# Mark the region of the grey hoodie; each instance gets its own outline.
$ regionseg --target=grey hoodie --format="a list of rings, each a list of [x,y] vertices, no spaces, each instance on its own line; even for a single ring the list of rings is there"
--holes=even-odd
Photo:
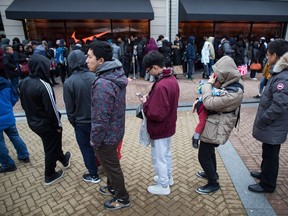
[[[78,123],[89,123],[90,125],[91,119],[91,86],[94,80],[95,80],[95,76],[92,72],[88,71],[86,64],[86,57],[81,50],[73,50],[68,56],[68,64],[72,74],[64,83],[63,95],[67,113],[68,119],[73,126]]]

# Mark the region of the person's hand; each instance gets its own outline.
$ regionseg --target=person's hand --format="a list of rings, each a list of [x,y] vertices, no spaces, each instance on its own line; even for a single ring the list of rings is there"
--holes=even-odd
[[[147,100],[147,95],[143,95],[145,96],[139,98],[142,103],[145,103]]]
[[[209,77],[209,81],[208,79],[207,83],[211,83],[213,85],[215,83],[216,79],[216,74],[214,73]]]

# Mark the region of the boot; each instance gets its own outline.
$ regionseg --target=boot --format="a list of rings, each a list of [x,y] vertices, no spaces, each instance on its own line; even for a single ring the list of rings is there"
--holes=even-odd
[[[198,149],[199,145],[198,142],[199,140],[194,138],[193,136],[192,139],[192,146],[196,149]]]

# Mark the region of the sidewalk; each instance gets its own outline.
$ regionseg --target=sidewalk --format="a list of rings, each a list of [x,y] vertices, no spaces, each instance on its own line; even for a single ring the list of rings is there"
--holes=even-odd
[[[280,157],[280,168],[276,191],[270,195],[254,194],[244,189],[239,188],[239,184],[254,180],[249,175],[248,170],[259,169],[261,161],[261,144],[252,137],[251,133],[257,106],[256,104],[242,106],[241,114],[240,131],[234,130],[230,138],[230,143],[225,145],[218,149],[217,156],[219,179],[221,190],[211,195],[200,195],[195,192],[196,188],[205,184],[204,180],[196,177],[195,172],[201,169],[197,157],[198,151],[191,147],[191,137],[197,122],[197,115],[191,113],[191,108],[178,109],[177,131],[172,141],[173,172],[175,183],[169,196],[155,196],[147,193],[147,186],[153,183],[154,170],[151,163],[150,148],[144,148],[138,143],[139,129],[141,121],[135,117],[135,111],[127,112],[126,126],[121,163],[125,177],[127,188],[131,196],[131,208],[111,212],[103,208],[103,202],[111,197],[105,197],[98,193],[99,185],[104,185],[106,179],[102,171],[100,174],[102,181],[98,185],[84,182],[81,178],[82,174],[86,172],[80,151],[75,140],[74,132],[67,119],[63,116],[63,147],[64,151],[70,150],[73,154],[71,166],[60,181],[49,187],[44,186],[43,182],[44,162],[44,154],[41,140],[29,128],[25,120],[18,119],[17,126],[20,134],[26,143],[31,155],[31,164],[24,164],[19,162],[10,142],[6,139],[10,154],[15,160],[18,170],[12,173],[0,174],[0,215],[146,215],[265,215],[275,215],[269,208],[269,202],[277,215],[288,215],[288,197],[287,193],[288,175],[287,165],[288,159],[288,142],[282,145]],[[180,77],[179,81],[181,90],[180,103],[192,103],[197,96],[196,87],[201,75],[196,73],[196,78],[192,82]],[[127,105],[135,106],[139,103],[135,93],[140,92],[144,94],[149,92],[151,84],[145,81],[138,79],[130,81],[127,91]],[[259,81],[250,81],[246,76],[244,80],[246,101],[250,99],[257,94]],[[59,84],[55,89],[57,104],[60,110],[65,109],[62,97],[62,88]],[[15,106],[15,114],[23,112],[19,103]],[[258,200],[262,200],[258,206],[253,205]],[[246,199],[254,198],[248,205]],[[235,168],[228,167],[237,162]],[[261,78],[261,74],[257,74],[258,80]],[[231,151],[236,150],[236,155]],[[267,205],[262,206],[268,200]],[[246,175],[235,175],[243,173]],[[240,155],[240,162],[237,161]]]

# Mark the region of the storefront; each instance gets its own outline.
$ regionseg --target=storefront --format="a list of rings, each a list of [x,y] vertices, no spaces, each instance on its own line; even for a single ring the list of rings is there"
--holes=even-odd
[[[72,35],[77,40],[83,40],[91,39],[95,36],[105,39],[111,38],[116,36],[127,37],[131,35],[139,35],[149,37],[149,22],[154,19],[154,13],[151,5],[150,0],[127,0],[123,1],[113,0],[107,0],[103,1],[97,0],[92,1],[88,0],[74,1],[61,1],[61,7],[58,0],[50,0],[43,5],[43,1],[33,0],[14,0],[10,6],[6,10],[6,18],[11,19],[22,20],[26,38],[39,41],[44,39],[50,41],[56,41],[56,39],[63,38],[68,42]]]
[[[212,0],[180,0],[179,5],[179,31],[184,39],[192,35],[201,40],[205,36],[213,36],[220,40],[223,36],[228,37],[236,37],[240,36],[249,40],[259,40],[260,37],[264,36],[268,42],[270,38],[280,37],[284,39],[287,29],[288,15],[287,11],[288,5],[288,1],[259,1],[237,0],[216,0],[218,1]]]

